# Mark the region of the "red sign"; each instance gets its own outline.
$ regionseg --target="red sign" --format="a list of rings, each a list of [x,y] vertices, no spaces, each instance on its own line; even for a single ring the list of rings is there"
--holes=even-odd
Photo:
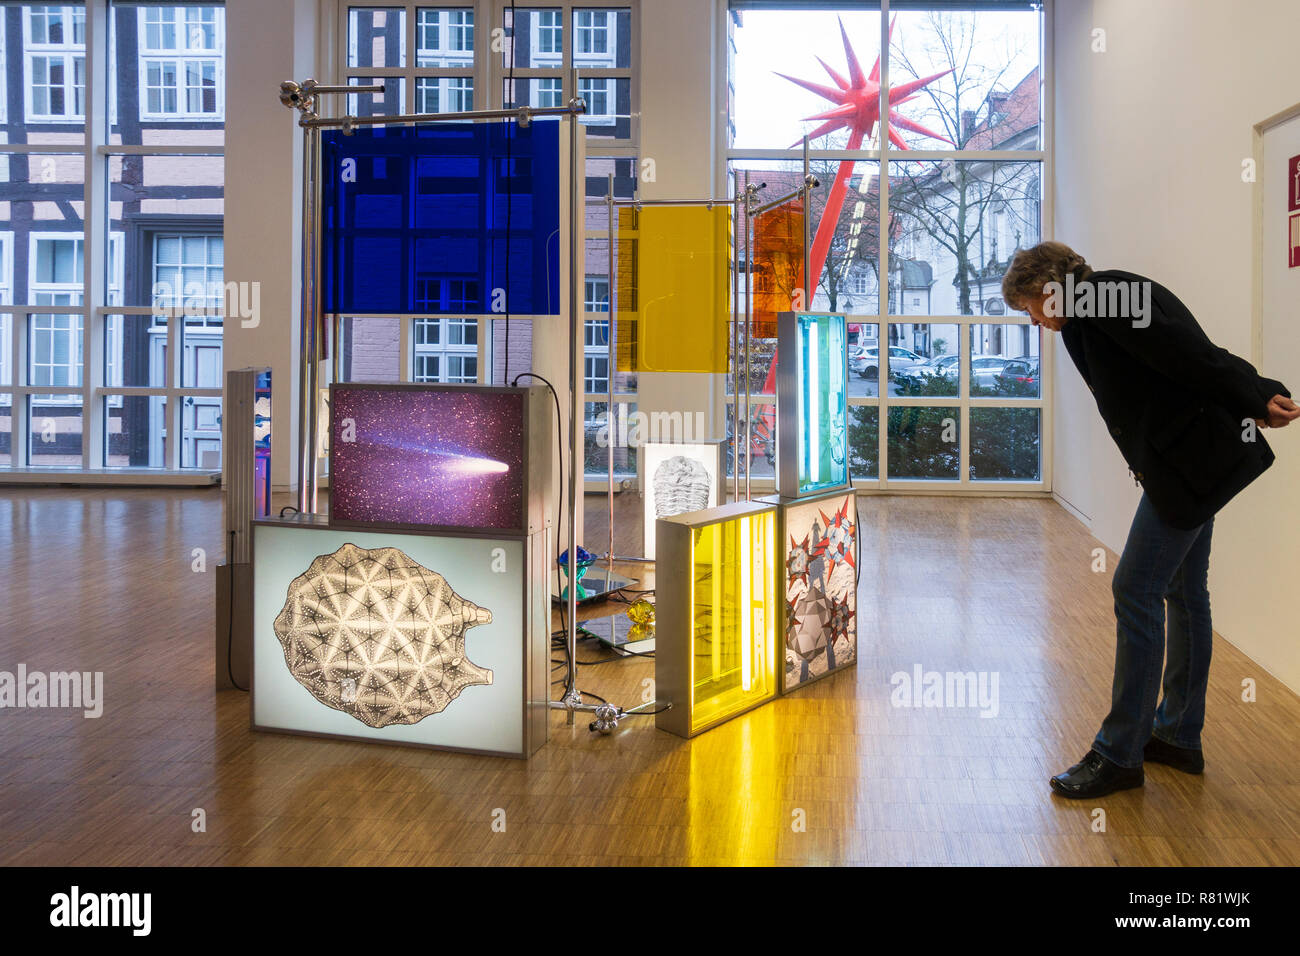
[[[1295,268],[1300,267],[1300,212],[1293,212],[1288,218],[1288,232],[1289,268]]]
[[[1288,210],[1293,211],[1300,210],[1300,155],[1290,157],[1288,165],[1288,189],[1289,199]]]

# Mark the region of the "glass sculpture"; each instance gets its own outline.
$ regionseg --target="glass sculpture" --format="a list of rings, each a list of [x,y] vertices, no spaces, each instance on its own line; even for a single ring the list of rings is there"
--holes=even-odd
[[[844,315],[783,313],[779,325],[779,349],[783,358],[778,369],[778,492],[784,496],[796,497],[848,485],[847,386],[847,327]]]
[[[619,371],[726,373],[729,359],[728,324],[730,283],[729,274],[731,206],[649,207],[623,207],[619,211],[616,353]]]
[[[322,189],[322,309],[325,314],[476,314],[553,315],[559,313],[559,122],[538,121],[523,127],[514,122],[432,124],[323,131],[321,135]]]
[[[856,661],[857,555],[856,494],[851,490],[802,499],[764,499],[778,504],[780,540],[783,544],[783,568],[781,575],[783,594],[782,626],[784,649],[782,689],[786,692]]]
[[[659,696],[674,705],[656,716],[658,727],[688,738],[774,697],[778,689],[776,630],[779,613],[776,580],[776,539],[775,510],[769,505],[744,502],[658,521],[658,599],[656,605],[656,680]]]
[[[430,527],[502,531],[537,530],[529,526],[543,521],[547,498],[540,489],[550,485],[550,406],[540,401],[543,388],[519,389],[445,385],[382,385],[336,384],[331,388],[330,413],[331,523],[421,528]],[[533,426],[529,416],[544,415],[545,426]]]
[[[273,625],[291,675],[321,703],[350,715],[370,727],[379,728],[394,724],[413,724],[444,710],[467,686],[493,683],[493,671],[476,666],[466,657],[465,634],[471,627],[492,622],[492,612],[459,596],[441,574],[421,566],[399,549],[391,547],[368,550],[347,543],[331,554],[319,556],[289,587],[285,603]]]

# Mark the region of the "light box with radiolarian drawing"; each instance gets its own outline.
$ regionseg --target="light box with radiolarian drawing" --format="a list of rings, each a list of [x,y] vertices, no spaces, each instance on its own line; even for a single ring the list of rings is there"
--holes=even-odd
[[[331,491],[330,524],[335,526],[516,534],[532,533],[546,528],[554,440],[552,402],[544,387],[516,388],[436,384],[370,384],[350,383],[331,386],[329,447]]]

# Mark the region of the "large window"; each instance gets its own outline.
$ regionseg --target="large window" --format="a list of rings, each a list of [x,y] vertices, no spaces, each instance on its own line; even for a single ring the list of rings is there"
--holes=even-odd
[[[811,199],[814,263],[811,308],[848,314],[850,334],[850,465],[854,480],[864,486],[1046,489],[1045,376],[1050,358],[1026,315],[1009,311],[1000,295],[1001,279],[1014,252],[1039,242],[1045,134],[1041,114],[1041,12],[1036,4],[1002,4],[994,11],[973,3],[901,8],[883,19],[880,10],[817,9],[815,4],[735,8],[729,18],[728,112],[728,174],[734,187],[762,180],[768,198],[789,191],[802,180],[802,149],[790,145],[808,136],[812,171],[822,183]],[[776,341],[761,337],[753,345],[750,365],[728,376],[729,397],[749,386],[750,470],[755,479],[774,472]],[[907,96],[893,97],[883,117],[835,113],[846,86],[870,84],[878,60],[891,87],[914,83]],[[861,71],[846,63],[845,41],[855,51]],[[756,272],[756,288],[770,278]]]
[[[0,38],[21,38],[22,50],[6,45],[3,60],[4,89],[25,94],[5,113],[0,148],[0,444],[0,466],[25,471],[41,467],[217,470],[221,461],[222,338],[227,297],[222,259],[224,62],[223,6],[92,1],[68,4],[0,3]]]

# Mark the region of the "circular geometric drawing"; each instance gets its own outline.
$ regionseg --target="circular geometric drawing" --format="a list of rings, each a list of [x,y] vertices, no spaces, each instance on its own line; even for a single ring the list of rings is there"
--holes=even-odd
[[[678,455],[664,460],[655,471],[653,478],[653,488],[656,517],[668,517],[703,510],[708,507],[710,480],[708,472],[702,463],[686,456]]]
[[[332,554],[317,557],[303,574],[290,583],[285,604],[273,625],[291,675],[318,700],[375,728],[396,724],[413,724],[446,708],[466,686],[492,684],[493,672],[472,663],[465,656],[465,630],[492,621],[492,613],[458,596],[442,575],[425,568],[398,549],[389,547],[367,550],[348,543]]]

